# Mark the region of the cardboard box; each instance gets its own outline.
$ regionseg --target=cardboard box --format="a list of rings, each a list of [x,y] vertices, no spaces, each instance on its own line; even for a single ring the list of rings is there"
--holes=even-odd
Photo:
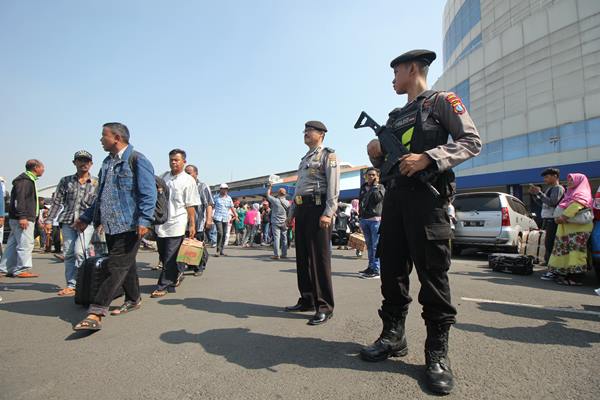
[[[354,233],[349,236],[348,242],[348,246],[355,249],[360,251],[364,251],[366,248],[366,244],[365,239],[363,234],[359,233]]]
[[[188,265],[194,266],[198,266],[201,261],[204,249],[204,245],[202,241],[200,241],[193,239],[185,238],[179,250],[176,260],[178,262],[184,263]]]

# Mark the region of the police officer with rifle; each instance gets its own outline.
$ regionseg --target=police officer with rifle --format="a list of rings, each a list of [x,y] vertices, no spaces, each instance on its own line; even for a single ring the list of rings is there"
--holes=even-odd
[[[436,59],[436,53],[425,50],[413,50],[394,59],[391,63],[394,73],[393,87],[397,94],[407,94],[408,102],[404,107],[392,110],[385,126],[380,126],[362,112],[354,128],[371,127],[379,137],[368,144],[367,151],[373,165],[381,169],[383,184],[387,187],[384,199],[378,254],[381,264],[381,288],[383,299],[379,314],[383,322],[383,329],[379,337],[373,344],[362,349],[360,355],[365,361],[382,361],[389,357],[407,355],[408,349],[405,333],[405,321],[411,299],[409,292],[409,277],[414,264],[421,286],[419,297],[427,331],[425,351],[427,387],[434,392],[442,394],[449,393],[455,384],[448,356],[448,336],[450,326],[455,323],[456,309],[452,306],[447,272],[450,266],[450,244],[451,230],[447,207],[455,191],[455,177],[451,168],[480,153],[481,140],[472,120],[460,98],[453,93],[428,90],[426,79],[429,65]],[[449,134],[453,141],[447,142]]]

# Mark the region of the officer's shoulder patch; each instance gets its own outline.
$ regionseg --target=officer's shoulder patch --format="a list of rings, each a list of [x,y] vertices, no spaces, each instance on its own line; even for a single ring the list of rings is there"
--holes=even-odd
[[[335,153],[330,153],[328,156],[328,162],[330,167],[333,168],[337,167],[337,157]]]
[[[454,113],[455,113],[460,115],[465,113],[466,109],[461,99],[455,94],[451,92],[448,92],[445,96],[446,101],[452,106]]]
[[[335,150],[332,148],[328,147],[324,147],[324,150],[330,153],[335,153]]]

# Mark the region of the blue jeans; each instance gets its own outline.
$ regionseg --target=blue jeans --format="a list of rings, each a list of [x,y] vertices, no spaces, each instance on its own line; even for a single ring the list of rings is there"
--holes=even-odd
[[[9,219],[8,221],[11,231],[5,248],[4,248],[2,257],[0,261],[0,272],[7,274],[18,275],[32,268],[32,253],[34,246],[34,223],[29,221],[26,230],[22,230],[17,219]]]
[[[74,230],[69,224],[62,224],[61,228],[63,237],[63,250],[65,269],[65,276],[68,289],[69,288],[75,288],[78,271],[84,260],[84,247],[86,252],[85,254],[89,256],[88,249],[95,228],[91,225],[88,226],[83,233],[83,247],[81,238],[82,239],[78,231]]]
[[[364,235],[368,253],[369,267],[375,271],[380,272],[380,263],[379,258],[376,257],[376,252],[378,244],[379,238],[379,231],[380,221],[374,220],[368,220],[360,219],[360,225],[361,229]]]

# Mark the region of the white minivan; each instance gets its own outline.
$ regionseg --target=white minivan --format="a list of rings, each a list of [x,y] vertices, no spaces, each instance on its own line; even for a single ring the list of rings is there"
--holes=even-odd
[[[514,196],[499,192],[476,192],[470,193],[457,194],[453,202],[457,221],[453,241],[453,254],[459,254],[464,248],[476,248],[486,250],[497,250],[516,253],[519,249],[522,232],[539,228],[533,218],[536,215],[530,214],[523,202]]]

